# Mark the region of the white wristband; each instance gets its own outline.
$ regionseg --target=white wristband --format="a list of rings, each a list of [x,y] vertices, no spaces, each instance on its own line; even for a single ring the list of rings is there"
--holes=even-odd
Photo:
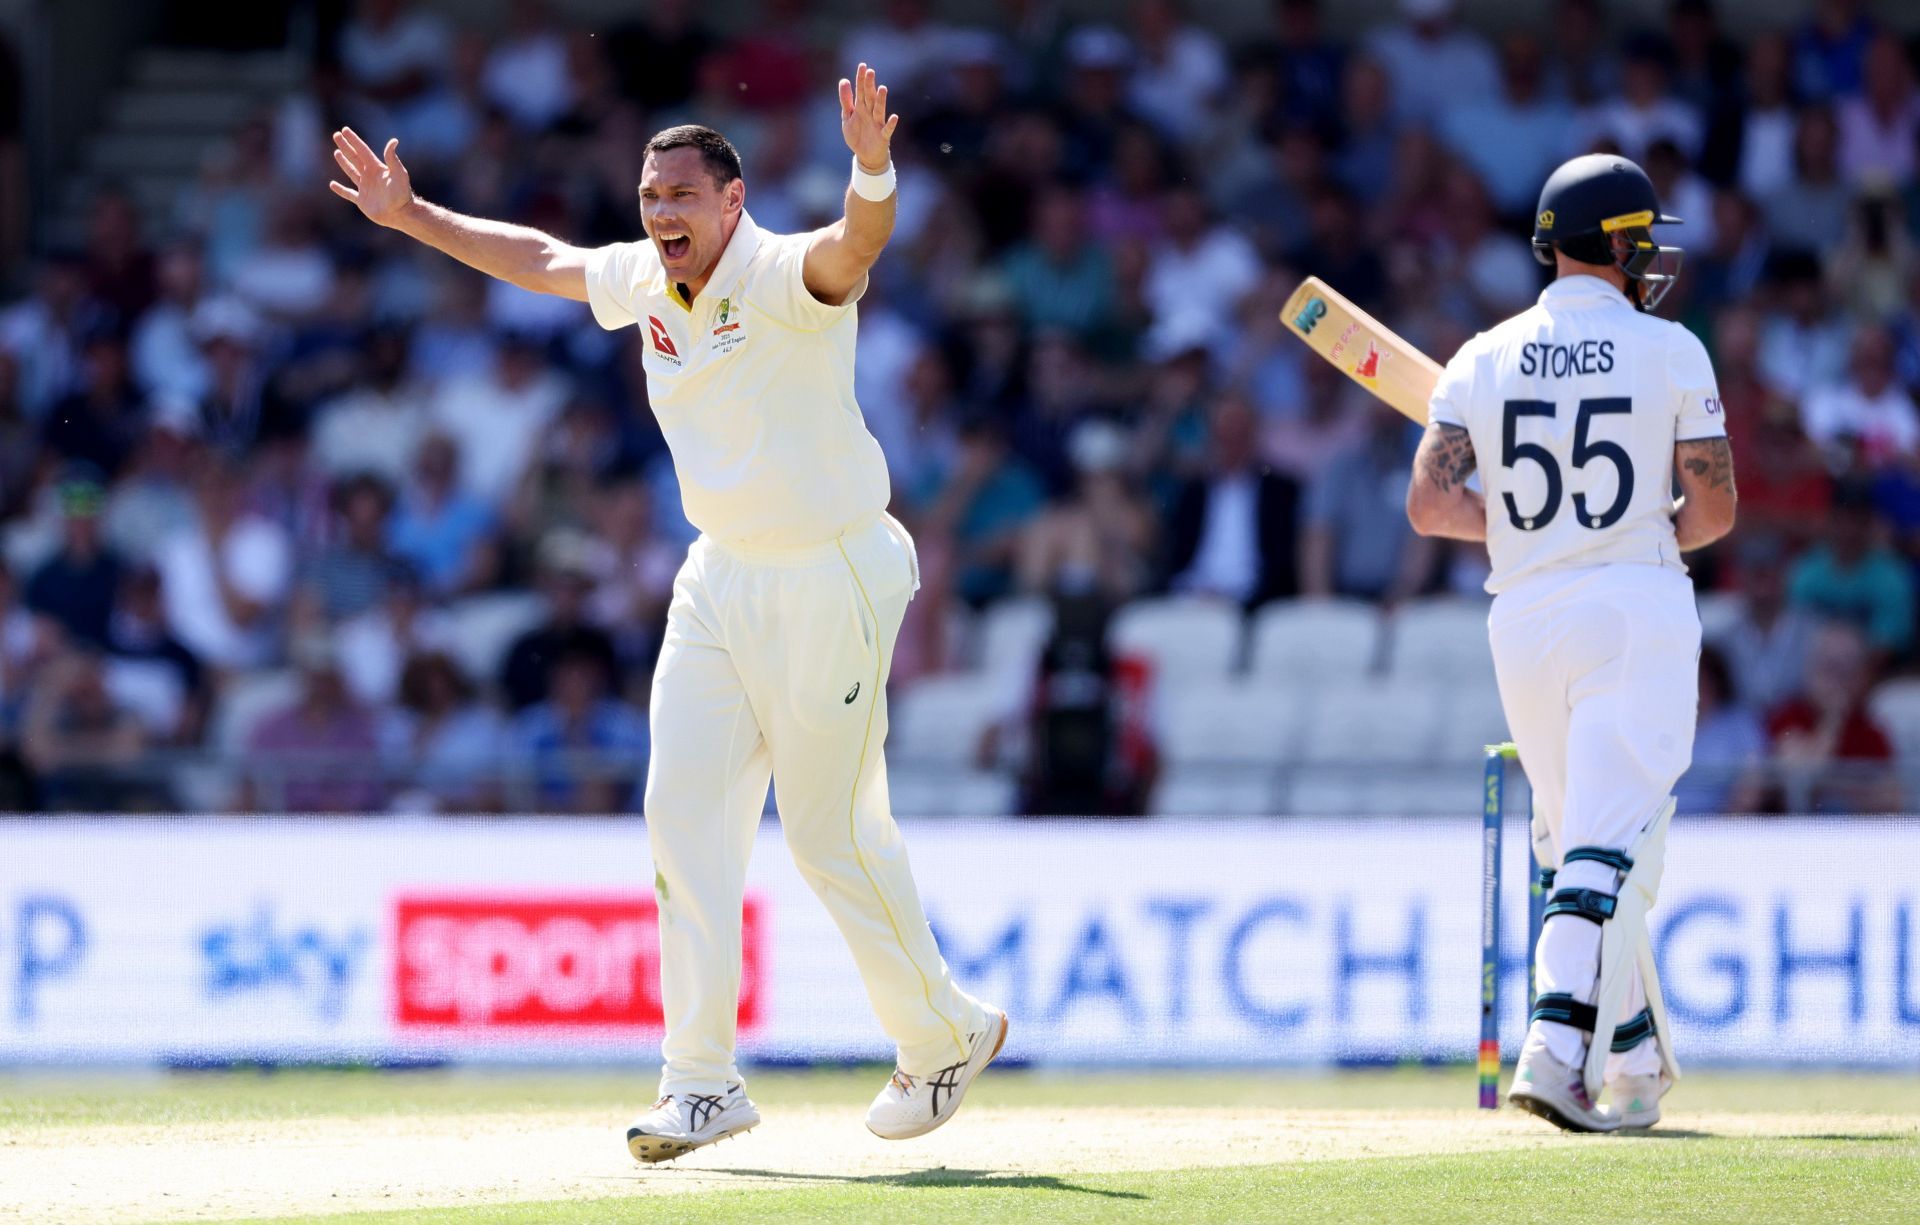
[[[853,163],[851,186],[853,191],[862,198],[876,203],[884,201],[894,194],[896,187],[896,173],[893,163],[889,161],[886,170],[879,174],[872,174],[864,170],[855,156]]]

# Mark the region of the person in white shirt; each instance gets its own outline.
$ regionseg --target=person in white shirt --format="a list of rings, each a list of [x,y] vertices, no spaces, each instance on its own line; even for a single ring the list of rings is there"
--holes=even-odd
[[[1549,176],[1536,213],[1534,252],[1559,273],[1534,306],[1464,344],[1438,379],[1407,497],[1408,518],[1421,534],[1486,542],[1492,563],[1490,637],[1503,707],[1535,795],[1534,850],[1554,876],[1537,953],[1539,995],[1509,1097],[1515,1104],[1568,1130],[1605,1131],[1657,1123],[1660,1099],[1678,1075],[1645,921],[1658,887],[1675,783],[1689,766],[1695,729],[1700,624],[1681,552],[1710,544],[1732,529],[1735,507],[1732,461],[1717,384],[1703,345],[1688,330],[1649,314],[1674,281],[1678,249],[1655,245],[1652,225],[1669,222],[1644,171],[1624,158],[1599,154],[1573,159]],[[1604,1084],[1612,1104],[1596,1105]],[[1482,489],[1465,484],[1478,469]]]
[[[856,304],[893,228],[895,198],[887,92],[865,64],[838,88],[842,134],[855,159],[842,219],[807,235],[766,234],[748,217],[738,152],[719,132],[692,124],[667,129],[649,140],[638,193],[645,240],[584,250],[529,228],[461,216],[417,198],[391,138],[379,155],[350,128],[336,132],[336,159],[352,185],[329,184],[367,216],[521,288],[588,303],[603,328],[641,328],[649,398],[671,452],[687,518],[701,531],[675,584],[650,704],[652,747],[644,805],[659,907],[665,1064],[659,1102],[627,1129],[628,1150],[642,1162],[666,1161],[759,1123],[734,1061],[747,861],[770,779],[775,778],[784,835],[800,867],[847,939],[882,1026],[897,1046],[898,1068],[867,1113],[868,1128],[889,1140],[922,1135],[944,1123],[1005,1041],[1007,1017],[959,988],[934,942],[888,802],[882,749],[887,723],[884,688],[903,613],[919,581],[912,539],[885,511],[891,489],[883,453],[865,427],[853,392]]]

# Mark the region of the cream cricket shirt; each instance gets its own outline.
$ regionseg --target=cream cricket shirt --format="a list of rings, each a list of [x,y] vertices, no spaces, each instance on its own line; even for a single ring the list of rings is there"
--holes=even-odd
[[[865,516],[884,510],[891,495],[884,455],[865,425],[853,391],[857,299],[865,285],[843,306],[829,306],[816,300],[803,284],[802,265],[809,236],[765,234],[744,212],[706,287],[689,306],[670,284],[650,240],[606,246],[587,253],[586,277],[590,306],[599,325],[611,331],[637,323],[645,337],[644,365],[651,404],[673,457],[686,515],[697,529],[724,544],[779,549],[825,543]]]

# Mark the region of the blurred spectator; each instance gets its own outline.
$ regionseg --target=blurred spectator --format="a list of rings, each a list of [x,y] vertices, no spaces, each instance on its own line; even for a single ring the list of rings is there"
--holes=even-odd
[[[392,575],[378,604],[340,624],[334,639],[338,662],[349,692],[358,700],[374,708],[390,706],[402,682],[402,667],[416,654],[453,649],[457,634],[456,625],[446,613],[427,604],[417,578],[403,566]]]
[[[1228,219],[1245,233],[1262,253],[1272,256],[1290,251],[1307,227],[1308,202],[1329,179],[1321,136],[1306,124],[1294,123],[1281,128],[1261,150],[1266,156],[1238,176],[1238,186],[1220,196]]]
[[[82,812],[155,811],[167,807],[162,788],[138,770],[139,761],[147,746],[147,736],[136,713],[119,703],[107,687],[103,660],[91,652],[70,653],[49,662],[39,676],[25,715],[21,744],[26,763],[39,775],[43,803],[49,810]]]
[[[1718,214],[1712,206],[1713,193],[1710,185],[1693,167],[1693,161],[1670,139],[1664,137],[1651,142],[1642,161],[1663,208],[1684,218],[1687,226],[1686,241],[1690,249],[1712,249],[1717,243]]]
[[[211,665],[222,668],[258,667],[268,662],[273,652],[276,615],[288,594],[293,570],[292,544],[282,528],[245,508],[240,474],[228,461],[212,457],[204,463],[193,485],[193,520],[160,540],[154,560],[161,575],[168,627],[181,643]]]
[[[161,252],[156,272],[158,299],[132,328],[130,354],[134,377],[143,392],[196,402],[210,389],[211,375],[191,330],[191,321],[205,291],[205,271],[201,253],[195,244],[178,244]]]
[[[1030,741],[1019,804],[1021,812],[1037,815],[1121,815],[1141,812],[1153,779],[1125,769],[1121,751],[1119,667],[1105,640],[1111,607],[1096,593],[1084,592],[1058,597],[1053,603],[1053,629],[1041,655],[1029,717]]]
[[[1418,593],[1429,578],[1436,555],[1429,539],[1415,536],[1405,520],[1405,488],[1412,447],[1406,420],[1389,411],[1375,410],[1364,443],[1335,457],[1308,487],[1300,549],[1300,594],[1317,597],[1340,596],[1396,604]]]
[[[1812,16],[1801,25],[1794,38],[1794,69],[1796,90],[1810,100],[1825,100],[1859,91],[1862,81],[1864,60],[1875,31],[1874,22],[1862,12],[1859,0],[1815,0]]]
[[[1838,382],[1845,374],[1850,338],[1849,325],[1829,309],[1818,259],[1807,251],[1792,251],[1776,257],[1770,276],[1775,304],[1763,324],[1760,348],[1760,372],[1771,389],[1779,395],[1798,400],[1816,386]]]
[[[298,322],[322,310],[334,288],[335,265],[323,242],[315,203],[301,196],[286,195],[280,198],[271,208],[261,244],[226,279],[229,288],[243,300],[273,319]]]
[[[1920,412],[1905,389],[1894,379],[1894,338],[1886,328],[1864,327],[1854,335],[1845,382],[1819,383],[1810,387],[1802,406],[1802,423],[1808,438],[1833,453],[1844,447],[1870,467],[1878,467],[1920,451]]]
[[[1029,466],[1008,450],[1005,426],[986,416],[974,417],[961,427],[955,464],[925,515],[930,534],[951,541],[956,563],[955,594],[977,607],[1007,594],[1013,588],[1013,564],[1019,548],[1021,531],[1038,515],[1044,504],[1044,490]]]
[[[397,116],[424,100],[445,72],[449,45],[448,33],[440,18],[408,0],[357,0],[354,15],[341,31],[337,53],[347,78],[356,91]]]
[[[69,468],[59,480],[58,495],[63,519],[60,549],[33,574],[24,591],[28,608],[57,622],[68,636],[95,649],[107,644],[109,623],[122,573],[122,563],[103,543],[100,517],[104,501],[104,490],[99,472],[84,464]]]
[[[424,391],[408,377],[409,365],[407,335],[397,328],[385,327],[372,331],[364,340],[364,377],[353,389],[317,409],[312,432],[312,461],[327,476],[337,478],[359,473],[371,473],[397,485],[413,468],[414,454],[427,427]]]
[[[1740,136],[1737,179],[1740,189],[1755,199],[1765,198],[1788,183],[1792,175],[1796,125],[1791,93],[1791,51],[1786,37],[1776,32],[1761,32],[1747,45],[1744,110]]]
[[[1595,106],[1582,119],[1584,142],[1590,146],[1606,142],[1635,162],[1643,162],[1655,141],[1669,140],[1690,160],[1699,153],[1705,132],[1702,115],[1691,105],[1669,92],[1670,50],[1660,37],[1649,34],[1633,37],[1626,46],[1619,94]]]
[[[1757,770],[1764,762],[1768,751],[1768,734],[1751,708],[1733,699],[1729,666],[1720,651],[1711,646],[1703,647],[1699,658],[1698,711],[1691,766],[1674,790],[1680,812],[1690,814],[1759,812],[1765,788]]]
[[[1122,428],[1108,421],[1088,420],[1075,427],[1067,448],[1077,478],[1069,496],[1041,514],[1026,533],[1018,562],[1021,589],[1034,593],[1094,594],[1112,606],[1146,593],[1150,580],[1148,565],[1154,551],[1155,526],[1149,508],[1134,488],[1126,467],[1131,440]]]
[[[1190,185],[1174,185],[1165,201],[1165,238],[1153,248],[1147,268],[1145,288],[1152,313],[1154,334],[1211,347],[1221,343],[1240,301],[1259,282],[1261,262],[1252,245],[1238,232],[1214,220],[1202,192]]]
[[[194,406],[183,402],[160,400],[151,407],[148,428],[128,470],[111,491],[104,515],[105,534],[114,549],[130,560],[143,561],[153,558],[166,537],[191,524],[194,514],[187,478],[196,454],[194,436],[199,416]]]
[[[1729,302],[1750,302],[1759,288],[1771,255],[1770,242],[1760,212],[1750,199],[1731,189],[1722,189],[1712,196],[1711,243],[1696,247],[1690,234],[1685,278],[1677,285],[1689,317],[1711,316]],[[1724,388],[1726,375],[1715,368]]]
[[[1773,238],[1779,246],[1822,252],[1837,244],[1844,233],[1851,199],[1851,189],[1840,174],[1837,156],[1837,132],[1831,111],[1821,108],[1803,110],[1793,140],[1792,170],[1786,180],[1763,200]]]
[[[1063,141],[1064,169],[1070,178],[1082,180],[1103,177],[1111,164],[1119,133],[1125,126],[1139,118],[1126,102],[1126,75],[1134,63],[1134,49],[1124,35],[1109,25],[1089,25],[1074,29],[1066,44],[1067,80],[1062,94],[1058,119]]]
[[[455,442],[462,464],[461,486],[489,505],[502,506],[519,483],[533,457],[541,451],[537,440],[558,415],[567,397],[566,381],[546,367],[536,341],[523,332],[506,336],[495,365],[487,373],[446,380],[432,406],[433,424]]]
[[[1061,328],[1084,340],[1106,324],[1113,302],[1113,270],[1108,252],[1083,231],[1084,201],[1079,193],[1060,186],[1045,192],[1035,207],[1033,239],[1014,248],[1005,258],[1004,272],[1025,325],[1032,330]]]
[[[1187,21],[1178,0],[1134,0],[1133,25],[1137,50],[1127,92],[1131,106],[1172,141],[1194,141],[1204,136],[1211,121],[1212,106],[1228,82],[1227,61],[1216,35]]]
[[[125,336],[118,326],[104,322],[84,336],[78,385],[75,391],[54,404],[44,423],[44,447],[55,456],[87,463],[106,479],[118,476],[143,430],[140,407],[131,378]]]
[[[1738,477],[1742,536],[1774,537],[1797,546],[1805,544],[1820,525],[1831,502],[1831,481],[1819,449],[1801,432],[1799,411],[1792,401],[1772,393],[1759,371],[1761,330],[1758,314],[1740,305],[1721,311],[1715,321],[1713,335],[1715,371],[1721,394],[1729,438],[1741,465]]]
[[[536,132],[548,128],[571,108],[573,101],[573,85],[568,73],[568,54],[563,32],[556,26],[550,6],[542,0],[511,0],[504,36],[495,43],[485,63],[483,82],[486,98],[522,128]]]
[[[539,553],[540,586],[548,604],[545,621],[519,637],[510,648],[503,665],[501,685],[509,705],[516,709],[528,707],[548,696],[551,673],[561,656],[596,659],[602,671],[600,692],[617,692],[618,664],[613,642],[607,633],[589,620],[588,600],[595,580],[591,545],[578,532],[556,531],[541,542]]]
[[[589,542],[589,564],[596,578],[588,604],[589,620],[608,629],[613,638],[622,673],[648,684],[677,574],[684,560],[684,552],[656,533],[651,491],[639,480],[621,480],[604,486],[594,498],[593,535]]]
[[[1829,267],[1829,277],[1839,289],[1842,303],[1854,316],[1871,321],[1891,320],[1899,315],[1905,306],[1912,277],[1920,267],[1913,239],[1901,221],[1902,205],[1895,195],[1883,188],[1865,192],[1853,202],[1844,242],[1834,254]]]
[[[499,810],[502,800],[500,785],[506,728],[499,715],[477,699],[474,690],[447,654],[428,650],[408,657],[397,684],[402,713],[398,721],[399,763],[416,791],[425,795],[436,810],[448,812],[482,812]]]
[[[300,693],[290,706],[265,716],[246,738],[250,769],[244,806],[258,810],[309,813],[346,813],[378,811],[384,804],[386,782],[375,765],[379,760],[379,738],[374,714],[354,700],[346,690],[331,644],[322,636],[297,640],[291,653],[300,674]]]
[[[1379,29],[1367,40],[1366,53],[1382,64],[1391,83],[1395,112],[1403,123],[1430,123],[1456,105],[1478,105],[1494,100],[1500,88],[1496,56],[1481,35],[1456,24],[1456,0],[1398,0],[1402,22]]]
[[[1901,656],[1912,642],[1914,627],[1914,579],[1909,565],[1898,557],[1881,538],[1872,488],[1854,480],[1839,485],[1822,539],[1799,559],[1790,572],[1789,599],[1794,606],[1815,616],[1842,621],[1856,629],[1880,659]]]
[[[459,463],[457,445],[446,434],[433,433],[423,438],[415,454],[411,480],[402,488],[387,540],[394,556],[413,567],[426,588],[439,595],[456,595],[487,588],[499,576],[500,556],[492,535],[497,517],[486,503],[456,486]]]
[[[1394,177],[1394,158],[1401,131],[1394,112],[1392,85],[1385,68],[1375,59],[1359,58],[1348,64],[1341,94],[1342,104],[1341,125],[1346,139],[1333,161],[1340,184],[1356,198],[1369,205],[1376,203],[1387,191]]]
[[[1606,16],[1600,0],[1560,0],[1547,27],[1552,32],[1547,44],[1550,55],[1549,93],[1576,107],[1589,107],[1620,88],[1622,71],[1618,56],[1609,41]]]
[[[929,0],[883,0],[878,18],[853,27],[838,48],[838,61],[849,76],[856,65],[865,62],[896,83],[889,92],[902,98],[927,96],[932,77],[941,64],[954,31],[934,18]]]
[[[683,102],[693,94],[696,67],[711,56],[716,42],[701,21],[698,0],[656,0],[638,9],[632,21],[608,31],[608,58],[615,68],[625,94],[651,111]]]
[[[741,35],[728,42],[709,62],[718,70],[711,81],[736,95],[754,112],[778,112],[799,104],[806,96],[812,77],[811,64],[823,45],[813,25],[810,0],[763,0],[757,19]],[[732,136],[734,127],[710,118],[704,120]],[[744,158],[748,157],[747,146],[738,146]]]
[[[601,813],[629,811],[639,807],[637,789],[644,780],[649,741],[645,717],[635,709],[607,695],[605,662],[594,653],[568,650],[553,659],[549,697],[521,711],[511,726],[511,750],[519,771],[532,785],[538,811]]]
[[[1545,58],[1538,38],[1529,32],[1514,31],[1501,44],[1501,91],[1484,102],[1458,104],[1444,113],[1440,134],[1455,154],[1470,164],[1486,185],[1500,214],[1507,217],[1530,217],[1546,176],[1574,150],[1572,109],[1545,94]]]
[[[83,263],[72,251],[59,251],[46,255],[37,272],[31,294],[0,312],[0,346],[12,355],[19,404],[29,419],[42,420],[53,403],[75,390],[79,382],[81,336],[101,319],[98,305],[89,298]]]
[[[1739,544],[1742,595],[1739,617],[1711,642],[1730,664],[1730,699],[1754,711],[1770,711],[1797,691],[1803,677],[1808,649],[1817,622],[1812,615],[1788,602],[1788,558],[1779,538],[1754,533]]]
[[[383,600],[388,586],[396,580],[405,566],[388,551],[388,522],[394,498],[389,487],[376,476],[361,474],[336,483],[331,497],[339,536],[310,562],[302,584],[317,596],[328,620],[339,620],[357,615]]]
[[[1495,319],[1511,315],[1529,306],[1541,288],[1541,270],[1525,241],[1498,225],[1480,181],[1464,168],[1455,168],[1445,177],[1445,237],[1435,253],[1435,269],[1442,283],[1464,291],[1468,300],[1467,317]]]
[[[1271,599],[1294,596],[1300,588],[1296,565],[1300,488],[1294,481],[1260,462],[1257,452],[1257,419],[1244,398],[1228,395],[1218,401],[1211,418],[1211,453],[1208,473],[1183,484],[1174,502],[1167,530],[1169,586],[1173,591],[1222,597],[1251,607]]]
[[[1872,680],[1869,643],[1859,632],[1841,625],[1827,625],[1817,631],[1809,653],[1802,692],[1773,711],[1767,723],[1788,812],[1878,812],[1898,810],[1901,798],[1890,739],[1869,713],[1865,702]]]
[[[279,418],[284,407],[270,395],[259,359],[261,325],[258,315],[242,301],[231,297],[206,300],[195,310],[190,331],[200,346],[210,373],[209,388],[198,404],[198,418],[193,428],[195,435],[231,458],[237,458],[262,438],[285,427],[286,422],[276,419],[269,428],[268,416]]]
[[[143,565],[128,571],[122,578],[109,622],[106,644],[113,666],[123,671],[134,668],[145,669],[163,689],[164,699],[172,702],[171,717],[165,720],[175,744],[197,744],[208,711],[210,692],[202,662],[167,629],[160,576],[152,567]]]
[[[1273,0],[1269,7],[1273,18],[1273,38],[1254,44],[1247,52],[1249,60],[1273,65],[1279,81],[1278,113],[1297,117],[1324,130],[1332,128],[1338,119],[1344,58],[1341,48],[1328,39],[1324,31],[1320,0]]]
[[[1858,95],[1845,97],[1838,104],[1839,163],[1848,180],[1858,186],[1880,186],[1913,178],[1916,166],[1916,137],[1920,137],[1920,89],[1916,88],[1912,63],[1907,50],[1894,35],[1884,33],[1877,35],[1865,50],[1862,67],[1862,89]]]
[[[118,320],[133,320],[152,303],[155,293],[155,272],[153,256],[142,240],[140,218],[136,202],[126,190],[112,186],[98,194],[91,204],[87,225],[87,276],[90,295],[109,308]]]
[[[1698,170],[1712,183],[1725,184],[1733,179],[1737,163],[1741,125],[1742,52],[1720,29],[1712,0],[1673,0],[1668,9],[1668,40],[1672,54],[1670,82],[1674,93],[1699,116],[1704,125]]]

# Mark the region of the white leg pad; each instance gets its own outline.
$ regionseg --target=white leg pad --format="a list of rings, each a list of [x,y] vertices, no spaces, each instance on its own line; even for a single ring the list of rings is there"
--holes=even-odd
[[[1588,1047],[1583,1076],[1589,1097],[1598,1099],[1613,1039],[1630,993],[1635,968],[1639,968],[1655,1025],[1664,1069],[1671,1078],[1678,1079],[1678,1064],[1673,1060],[1662,993],[1657,978],[1646,919],[1655,901],[1663,870],[1665,837],[1677,803],[1670,797],[1627,851],[1634,865],[1621,882],[1613,917],[1601,927],[1600,970],[1595,996],[1596,1023]]]

